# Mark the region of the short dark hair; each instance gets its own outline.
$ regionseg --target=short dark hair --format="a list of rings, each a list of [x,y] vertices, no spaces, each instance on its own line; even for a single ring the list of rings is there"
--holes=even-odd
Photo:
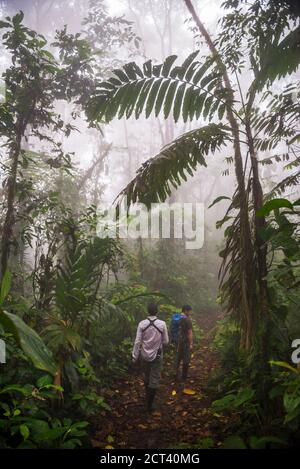
[[[149,303],[148,306],[148,314],[153,316],[158,314],[158,309],[157,304],[153,303]]]
[[[192,307],[190,305],[186,304],[182,306],[182,312],[189,311],[193,310],[192,309]]]

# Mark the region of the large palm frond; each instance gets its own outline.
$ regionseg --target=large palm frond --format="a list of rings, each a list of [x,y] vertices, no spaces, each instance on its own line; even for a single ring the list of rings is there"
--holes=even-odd
[[[212,123],[204,127],[187,132],[179,137],[171,143],[161,149],[159,153],[142,164],[138,171],[136,176],[121,193],[120,196],[127,196],[127,204],[129,205],[138,201],[144,203],[148,206],[152,203],[157,202],[163,202],[167,197],[171,195],[171,187],[178,188],[182,182],[187,179],[186,173],[192,175],[198,165],[206,166],[205,156],[210,152],[215,152],[230,139],[230,128],[222,124],[216,124]]]
[[[166,119],[172,113],[176,123],[181,116],[185,122],[199,117],[210,118],[217,112],[220,120],[225,113],[230,92],[221,85],[221,75],[215,66],[215,60],[209,57],[202,64],[195,59],[198,53],[198,50],[188,56],[186,60],[179,66],[174,66],[177,55],[168,56],[161,65],[154,65],[151,60],[146,61],[141,68],[134,62],[128,63],[121,68],[113,71],[113,76],[108,80],[99,83],[94,96],[90,100],[87,111],[89,119],[108,122],[116,117],[120,118],[124,117],[128,118],[134,114],[137,119],[144,110],[147,119],[154,111],[156,117],[162,110]]]

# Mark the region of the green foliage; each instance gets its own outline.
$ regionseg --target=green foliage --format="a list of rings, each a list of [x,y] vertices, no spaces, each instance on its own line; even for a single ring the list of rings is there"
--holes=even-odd
[[[283,424],[293,430],[298,430],[300,425],[300,374],[298,370],[287,363],[284,362],[272,361],[271,364],[289,370],[281,372],[275,379],[275,384],[270,393],[270,397],[273,399],[281,398],[283,403],[285,414]]]
[[[234,435],[225,439],[221,446],[221,449],[262,449],[279,448],[286,445],[286,441],[276,437],[268,436],[256,437],[258,436],[250,436],[246,441],[238,435]]]
[[[9,270],[6,270],[1,283],[0,298],[0,306],[2,306],[4,302],[4,301],[8,295],[11,287],[11,274]]]
[[[130,23],[120,17],[111,18],[98,2],[91,0],[86,20],[85,41],[80,34],[68,34],[66,27],[57,33],[50,53],[46,38],[24,26],[22,12],[0,23],[4,30],[3,43],[11,58],[11,66],[5,71],[6,102],[0,105],[0,132],[8,158],[1,161],[3,180],[4,220],[2,244],[0,304],[1,335],[7,343],[9,363],[0,379],[0,446],[7,448],[73,448],[81,445],[86,436],[87,421],[73,422],[66,416],[71,413],[80,419],[104,410],[110,410],[99,389],[128,374],[131,348],[137,322],[144,317],[148,299],[160,301],[162,317],[167,320],[182,302],[191,302],[197,314],[212,304],[215,290],[215,270],[208,258],[203,261],[183,254],[178,243],[167,249],[164,243],[140,253],[139,266],[130,265],[129,279],[126,255],[120,242],[96,237],[97,215],[78,191],[71,153],[63,152],[61,140],[76,129],[56,112],[57,99],[76,106],[71,114],[73,119],[84,109],[91,125],[108,123],[114,118],[162,116],[177,121],[207,120],[208,124],[183,134],[142,165],[136,176],[122,192],[130,203],[163,201],[201,166],[207,167],[207,156],[234,142],[235,149],[246,136],[249,150],[252,130],[255,155],[240,157],[245,164],[234,197],[219,196],[210,206],[225,198],[232,202],[217,226],[226,226],[221,279],[223,283],[222,302],[231,311],[231,320],[219,324],[214,342],[219,352],[222,364],[215,381],[213,410],[233,416],[233,425],[240,426],[240,433],[223,442],[223,447],[263,448],[283,445],[289,437],[298,439],[300,414],[299,373],[286,363],[288,351],[284,341],[299,328],[299,203],[286,198],[273,198],[299,183],[299,84],[290,82],[278,94],[267,88],[259,104],[255,96],[276,79],[293,73],[299,65],[299,29],[293,11],[283,3],[253,1],[246,9],[239,0],[228,0],[224,5],[233,9],[223,20],[223,30],[216,43],[220,55],[199,60],[196,50],[178,66],[174,55],[167,57],[161,65],[147,60],[142,67],[132,61],[121,67],[116,55],[121,46],[135,53],[140,43]],[[246,261],[255,271],[260,269],[258,239],[268,250],[268,272],[263,280],[267,282],[270,347],[274,365],[286,367],[283,373],[272,372],[269,377],[271,409],[265,416],[259,393],[261,374],[256,358],[260,358],[260,305],[254,301],[255,338],[252,349],[247,352],[239,350],[249,317],[244,310],[241,268]],[[249,167],[257,159],[262,165],[290,161],[284,168],[293,172],[277,184],[265,198],[266,204],[254,213],[255,166]],[[247,65],[245,49],[255,76],[244,99],[235,102],[230,90],[224,88],[219,59],[237,80]],[[13,280],[25,276],[21,299],[6,267],[14,247],[17,252],[23,243],[34,251],[34,267],[22,261],[21,272],[15,266]],[[250,220],[249,243],[254,255],[245,260],[241,249],[244,233],[241,215]],[[47,152],[21,148],[30,137],[47,147]],[[214,448],[213,438],[204,438],[195,443],[197,448]],[[224,125],[229,111],[235,115],[238,135],[234,135],[232,123]],[[288,437],[281,439],[275,429],[279,421]],[[256,299],[256,279],[247,287]],[[54,386],[52,376],[40,376],[38,369],[57,376]],[[14,240],[14,231],[20,225],[24,226]],[[51,352],[45,346],[37,332],[42,334]],[[201,331],[195,327],[196,338],[201,338]],[[245,200],[240,188],[246,186]],[[116,69],[110,73],[111,62]]]
[[[229,127],[221,124],[216,124],[210,123],[205,127],[187,132],[166,146],[155,156],[146,161],[139,169],[136,176],[121,193],[122,196],[126,196],[128,204],[134,203],[138,201],[145,203],[148,207],[151,203],[158,202],[164,202],[167,197],[171,196],[172,190],[178,188],[182,182],[187,180],[187,174],[193,175],[199,165],[206,167],[207,165],[205,158],[210,152],[214,153],[217,151],[230,140]]]
[[[269,86],[277,79],[291,74],[296,71],[299,65],[299,27],[298,23],[299,13],[295,2],[279,2],[272,0],[265,2],[257,0],[248,5],[248,9],[243,9],[243,0],[225,0],[224,7],[230,11],[222,17],[222,32],[218,42],[227,64],[233,68],[237,66],[245,67],[243,51],[246,50],[250,57],[251,65],[255,75],[255,79],[252,85],[252,90],[262,90],[265,86]]]
[[[147,119],[153,111],[156,117],[162,110],[166,119],[172,113],[176,123],[181,115],[184,121],[198,119],[202,111],[205,118],[211,118],[217,110],[221,119],[226,110],[227,90],[220,86],[220,73],[211,69],[215,62],[209,58],[202,64],[196,60],[199,50],[189,55],[180,66],[173,65],[177,56],[168,56],[162,65],[154,65],[151,60],[145,62],[141,68],[136,63],[132,62],[119,69],[113,70],[113,75],[109,80],[99,83],[95,95],[91,98],[88,108],[89,119],[109,122],[115,117],[120,118],[124,117],[129,118],[133,113],[136,119],[144,112]]]
[[[85,392],[78,392],[73,395],[72,398],[73,401],[78,402],[80,408],[83,414],[87,416],[93,415],[102,410],[111,410],[109,406],[106,403],[103,397],[98,395],[95,391],[90,391],[89,393]]]
[[[31,359],[35,367],[51,373],[54,375],[57,371],[57,367],[51,353],[39,336],[34,330],[24,323],[20,317],[4,310],[2,306],[5,306],[5,300],[10,291],[11,285],[11,273],[7,270],[4,276],[1,284],[0,303],[0,323],[6,333],[10,333],[17,343],[22,349],[27,356]]]
[[[228,394],[222,398],[213,402],[211,407],[217,412],[218,412],[234,408],[236,409],[240,408],[244,408],[245,406],[249,406],[249,402],[253,399],[255,392],[252,388],[246,388],[241,390],[236,394]],[[248,408],[247,411],[251,413],[257,408],[254,405],[253,409]]]
[[[6,332],[10,332],[24,352],[32,361],[34,365],[38,368],[51,373],[55,375],[57,371],[57,367],[51,353],[39,336],[35,331],[24,323],[21,318],[14,314],[1,310],[0,313],[0,322]]]
[[[54,392],[62,390],[57,386],[52,385],[50,376],[42,376],[34,386],[29,384],[23,385],[11,384],[0,388],[1,401],[0,406],[0,426],[1,430],[0,447],[5,448],[74,448],[81,445],[83,440],[86,436],[86,429],[88,422],[82,421],[73,423],[71,419],[65,418],[61,420],[50,415],[48,411],[48,406],[49,400],[55,396]]]

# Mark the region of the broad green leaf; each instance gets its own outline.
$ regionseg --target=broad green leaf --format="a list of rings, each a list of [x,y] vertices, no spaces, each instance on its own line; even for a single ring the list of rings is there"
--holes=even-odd
[[[276,445],[274,446],[281,445],[286,445],[287,443],[283,440],[276,437],[270,436],[261,437],[251,436],[249,439],[249,444],[251,449],[264,449],[270,445],[271,444]]]
[[[166,97],[164,103],[164,118],[166,119],[169,115],[172,107],[175,94],[177,88],[179,83],[177,81],[173,81],[170,85],[168,89]]]
[[[11,284],[11,274],[9,270],[6,270],[2,280],[0,294],[0,306],[2,305],[8,294],[10,290]]]
[[[167,57],[164,63],[162,68],[161,75],[164,77],[168,77],[173,64],[176,60],[177,59],[177,55],[172,55],[168,57]]]
[[[29,428],[28,428],[26,424],[21,424],[19,428],[20,430],[21,435],[23,436],[24,440],[28,439],[28,438],[30,434]]]
[[[187,83],[182,83],[179,87],[176,94],[175,101],[174,105],[173,112],[174,121],[177,122],[179,118],[181,109],[183,96],[187,85],[185,84]]]
[[[257,217],[263,217],[269,215],[270,212],[276,209],[283,208],[288,208],[293,209],[293,205],[289,200],[281,198],[277,198],[269,201],[264,204],[262,208],[259,209],[256,213]]]
[[[150,115],[152,111],[155,101],[157,97],[158,91],[163,79],[161,78],[160,78],[154,82],[150,91],[147,101],[146,107],[146,111],[145,113],[147,119]]]
[[[186,122],[188,118],[191,105],[191,97],[193,93],[193,88],[191,87],[189,87],[186,92],[184,97],[182,109],[182,117],[184,122]]]
[[[155,104],[155,116],[157,117],[161,110],[162,105],[168,89],[170,82],[169,80],[165,80],[161,85]]]
[[[143,64],[143,71],[145,76],[149,78],[153,77],[152,76],[152,62],[153,61],[149,60]]]
[[[35,367],[46,371],[53,375],[55,375],[57,371],[57,367],[51,353],[47,348],[42,340],[34,330],[24,323],[22,319],[16,315],[2,310],[0,310],[0,322],[6,331],[12,334],[15,339],[24,352],[32,361]]]
[[[144,84],[139,94],[139,96],[137,102],[135,106],[135,118],[138,119],[144,108],[145,103],[147,99],[149,90],[152,85],[153,81],[153,79],[148,79]]]
[[[181,66],[181,70],[179,74],[178,72],[178,77],[181,79],[183,79],[189,68],[192,63],[197,55],[199,54],[199,50],[196,50],[196,51],[190,54],[185,60]]]
[[[6,28],[11,26],[11,24],[7,22],[1,21],[0,22],[0,29],[2,28]]]
[[[293,367],[289,364],[287,362],[279,361],[270,361],[270,364],[273,365],[285,368],[297,374],[299,374],[299,373],[298,369]]]
[[[134,62],[132,62],[124,65],[124,69],[128,77],[132,80],[136,80],[137,76],[136,73],[136,69],[134,67]]]
[[[113,69],[113,72],[120,80],[123,84],[125,83],[129,83],[129,79],[125,72],[123,70],[119,69],[115,69],[114,71]]]
[[[218,197],[210,204],[208,208],[211,208],[212,207],[219,202],[223,200],[231,200],[231,198],[226,196],[220,196]]]

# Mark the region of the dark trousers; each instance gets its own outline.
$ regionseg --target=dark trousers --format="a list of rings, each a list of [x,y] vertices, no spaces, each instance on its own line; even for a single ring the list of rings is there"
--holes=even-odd
[[[153,403],[155,398],[156,390],[158,386],[160,381],[163,362],[163,358],[162,354],[157,358],[151,362],[147,362],[146,360],[142,360],[142,364],[144,375],[144,382],[146,395],[147,409],[151,413],[153,409]]]
[[[146,360],[142,360],[142,366],[144,373],[144,380],[145,386],[150,388],[155,389],[158,387],[160,381],[163,362],[163,358],[162,353],[159,358],[157,358],[151,362],[147,362]]]
[[[183,380],[187,379],[187,376],[191,358],[191,355],[190,346],[188,342],[183,342],[178,344],[176,353],[175,362],[176,378],[178,378],[181,362],[182,364],[182,378]]]

